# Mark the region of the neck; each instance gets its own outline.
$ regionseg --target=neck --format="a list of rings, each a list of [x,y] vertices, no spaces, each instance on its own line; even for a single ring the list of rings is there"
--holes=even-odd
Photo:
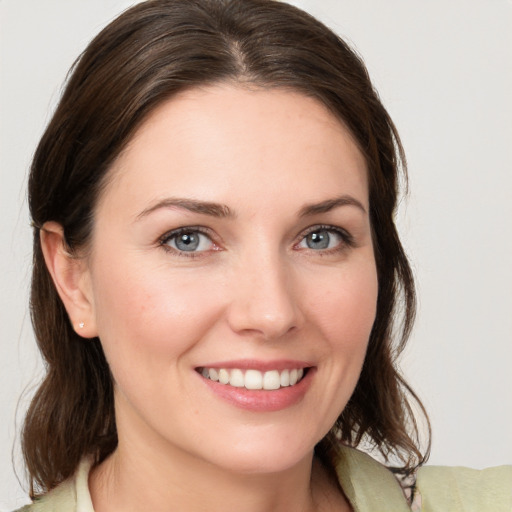
[[[115,452],[101,464],[92,470],[89,479],[89,486],[95,512],[110,512],[120,510],[127,512],[137,512],[144,510],[163,512],[178,510],[186,512],[239,510],[245,512],[321,512],[329,510],[345,511],[350,509],[337,483],[332,480],[320,463],[315,462],[312,450],[291,466],[274,472],[254,468],[249,471],[210,461],[157,435],[151,428],[135,416],[126,421],[123,415],[118,414],[118,446]]]
[[[150,510],[157,512],[166,512],[170,510],[223,512],[227,510],[242,510],[246,512],[295,511],[304,512],[318,510],[315,503],[312,474],[313,461],[310,455],[291,468],[278,473],[266,474],[242,474],[214,466],[206,461],[190,460],[187,454],[174,453],[172,459],[160,457],[148,458],[140,453],[125,450],[120,444],[118,450],[91,473],[90,480],[91,494],[96,512],[107,512],[115,510],[131,511]]]

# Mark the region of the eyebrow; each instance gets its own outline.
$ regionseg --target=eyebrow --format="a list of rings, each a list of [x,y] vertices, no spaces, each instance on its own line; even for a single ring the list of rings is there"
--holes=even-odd
[[[192,212],[221,218],[234,217],[234,214],[227,205],[211,202],[180,198],[166,198],[147,208],[137,215],[136,220],[140,220],[155,211],[162,208],[181,208]]]
[[[361,210],[365,214],[367,213],[362,203],[353,197],[348,195],[343,195],[336,198],[326,200],[321,202],[308,205],[301,208],[299,215],[301,217],[311,216],[328,212],[336,208],[344,206],[354,206]]]
[[[219,218],[235,218],[235,213],[226,205],[218,203],[181,198],[166,198],[143,210],[136,218],[137,221],[162,208],[179,208],[187,210],[191,212],[207,215]],[[316,215],[328,212],[336,208],[344,206],[355,206],[366,214],[366,210],[360,201],[349,195],[344,195],[339,197],[303,206],[299,212],[299,217],[304,217]]]

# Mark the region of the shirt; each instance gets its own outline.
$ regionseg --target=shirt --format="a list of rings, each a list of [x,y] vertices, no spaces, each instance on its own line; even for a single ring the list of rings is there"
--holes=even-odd
[[[467,512],[512,512],[512,466],[502,466],[479,470],[460,467],[425,466],[418,470],[416,486],[417,498],[412,509],[409,504],[395,476],[384,466],[366,454],[353,448],[343,447],[336,471],[341,487],[355,512]],[[22,508],[15,512],[95,512],[88,487],[88,477],[92,461],[84,458],[73,477],[67,480],[33,503]]]

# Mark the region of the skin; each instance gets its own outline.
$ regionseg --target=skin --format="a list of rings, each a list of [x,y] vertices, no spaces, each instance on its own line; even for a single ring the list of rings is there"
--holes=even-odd
[[[375,313],[378,288],[369,217],[366,161],[346,128],[318,101],[287,90],[251,89],[226,84],[187,91],[156,108],[109,171],[111,178],[98,203],[91,244],[85,258],[71,259],[62,248],[62,230],[53,222],[45,226],[43,241],[46,260],[74,326],[85,337],[99,336],[114,377],[119,446],[112,456],[90,474],[90,489],[96,511],[170,510],[238,510],[249,512],[327,510],[351,510],[342,492],[313,457],[313,447],[329,430],[351,396],[361,370]],[[314,369],[306,394],[294,405],[274,412],[245,410],[215,395],[195,369],[213,362],[235,359],[270,361],[289,359],[307,361]],[[177,250],[176,239],[163,236],[180,227],[204,228],[200,249],[192,254]],[[217,216],[169,204],[169,198],[215,203],[228,206],[231,216]],[[308,246],[307,234],[324,226],[331,242],[326,250]],[[325,211],[303,210],[313,204],[323,204]],[[326,201],[344,198],[328,207]]]

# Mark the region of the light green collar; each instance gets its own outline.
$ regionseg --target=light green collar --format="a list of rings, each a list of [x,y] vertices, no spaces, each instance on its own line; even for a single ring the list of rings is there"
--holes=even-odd
[[[366,454],[353,448],[343,447],[341,453],[341,459],[336,468],[337,475],[341,486],[355,512],[411,512],[401,487],[393,474],[385,467]]]

